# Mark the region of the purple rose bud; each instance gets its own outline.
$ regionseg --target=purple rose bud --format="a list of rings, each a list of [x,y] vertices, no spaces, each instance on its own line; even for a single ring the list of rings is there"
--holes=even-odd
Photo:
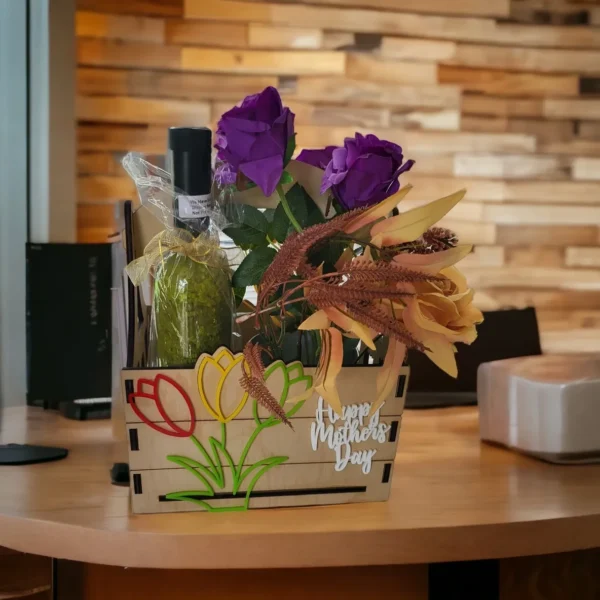
[[[401,146],[388,141],[382,140],[371,134],[366,136],[356,133],[354,138],[345,138],[343,147],[330,146],[322,150],[304,150],[297,159],[325,169],[321,189],[321,194],[331,188],[334,196],[345,210],[376,204],[397,192],[400,187],[398,179],[400,174],[409,170],[414,164],[414,160],[409,160],[402,164],[404,159]]]
[[[246,97],[241,104],[224,113],[218,123],[215,146],[219,160],[229,165],[221,168],[219,175],[230,181],[235,179],[235,175],[239,170],[250,180],[262,189],[265,196],[269,196],[274,192],[283,172],[285,156],[288,142],[294,134],[294,114],[287,107],[283,107],[280,95],[274,87],[268,87],[260,93]]]

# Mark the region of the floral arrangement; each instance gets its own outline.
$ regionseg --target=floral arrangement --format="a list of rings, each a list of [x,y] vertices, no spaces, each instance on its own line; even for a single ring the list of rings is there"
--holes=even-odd
[[[221,186],[237,194],[241,204],[231,212],[231,225],[224,230],[246,254],[233,276],[233,285],[242,293],[246,286],[257,286],[257,304],[239,320],[253,318],[258,334],[243,351],[251,371],[240,379],[243,388],[276,416],[283,411],[264,384],[264,356],[279,360],[289,338],[298,346],[298,359],[307,353],[318,360],[314,389],[339,413],[342,408],[335,381],[344,361],[358,359],[358,344],[373,351],[386,345],[384,368],[377,377],[374,413],[390,393],[409,347],[421,351],[449,375],[456,376],[455,343],[472,343],[476,338],[476,325],[482,321],[482,313],[472,305],[473,293],[455,264],[471,251],[471,246],[459,245],[456,234],[435,224],[464,197],[465,189],[410,211],[399,212],[397,207],[412,187],[400,184],[400,176],[414,166],[414,160],[404,160],[402,147],[371,134],[345,138],[343,145],[303,151],[292,161],[295,150],[294,114],[283,103],[277,89],[270,87],[258,94],[249,96],[222,116],[218,124],[216,179]],[[268,197],[277,205],[262,212],[256,207]]]

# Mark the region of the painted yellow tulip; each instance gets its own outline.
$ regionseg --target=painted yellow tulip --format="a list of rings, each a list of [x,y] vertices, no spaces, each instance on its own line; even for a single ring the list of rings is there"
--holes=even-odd
[[[245,362],[242,354],[235,356],[226,348],[220,348],[212,355],[206,355],[200,360],[197,371],[197,377],[199,393],[202,401],[210,415],[221,423],[227,423],[236,417],[244,407],[248,399],[248,393],[238,384],[244,369],[249,374],[249,367]]]

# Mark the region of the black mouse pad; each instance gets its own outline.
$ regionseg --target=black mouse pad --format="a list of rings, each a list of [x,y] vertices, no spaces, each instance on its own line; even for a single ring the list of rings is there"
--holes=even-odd
[[[61,448],[40,446],[12,444],[0,445],[0,465],[23,465],[54,461],[65,458],[68,454],[68,450]]]

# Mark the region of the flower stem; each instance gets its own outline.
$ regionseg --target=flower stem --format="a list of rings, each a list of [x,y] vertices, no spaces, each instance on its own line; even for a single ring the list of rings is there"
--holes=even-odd
[[[279,197],[281,203],[288,218],[297,232],[301,232],[302,228],[292,213],[288,203],[284,192],[281,184],[278,184],[276,188],[277,193]]]

